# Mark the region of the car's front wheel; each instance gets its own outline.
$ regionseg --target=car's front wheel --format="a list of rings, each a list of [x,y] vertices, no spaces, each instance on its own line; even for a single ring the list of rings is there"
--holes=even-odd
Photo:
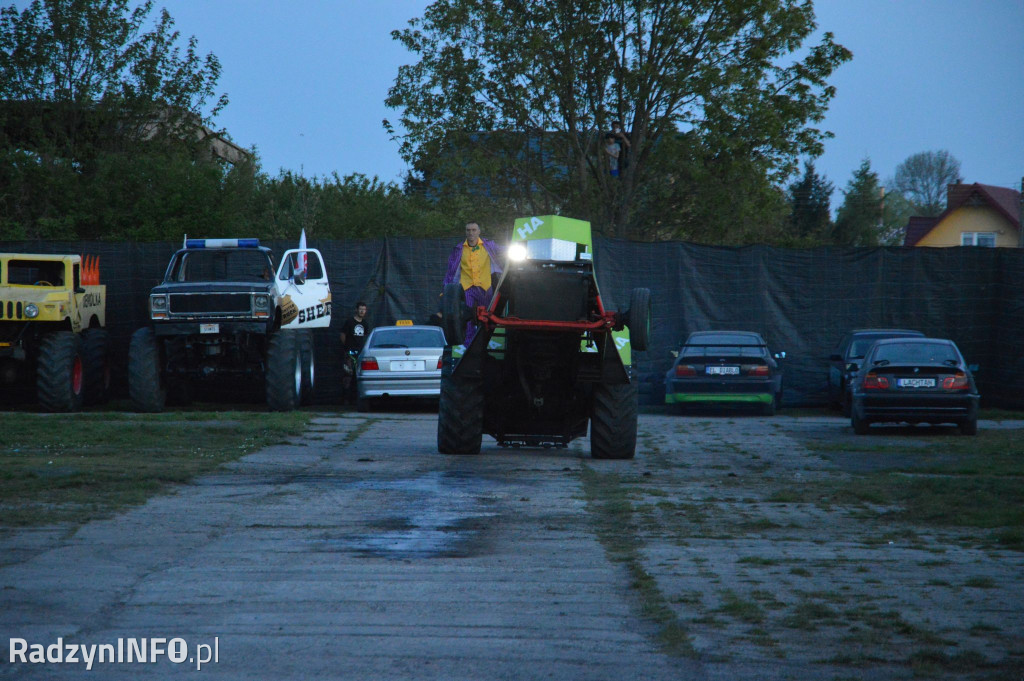
[[[278,331],[271,336],[268,342],[265,364],[266,402],[271,411],[292,411],[298,406],[302,387],[302,370],[301,353],[296,331]]]
[[[159,344],[152,329],[147,327],[136,330],[131,339],[128,360],[129,393],[134,411],[153,413],[162,411],[166,402],[167,392],[163,377],[163,368]]]
[[[37,394],[39,403],[46,412],[70,412],[77,411],[82,407],[84,391],[84,371],[80,337],[70,331],[56,331],[45,336],[40,344],[37,373]]]
[[[479,455],[482,442],[484,401],[483,383],[480,379],[451,376],[444,376],[441,380],[438,421],[437,442],[438,451],[443,454]]]
[[[82,353],[84,377],[84,401],[88,404],[100,404],[106,401],[109,394],[111,371],[108,330],[100,328],[92,328],[82,333]]]
[[[594,389],[590,430],[591,454],[594,459],[631,459],[635,457],[637,429],[638,393],[635,379],[629,383],[613,385],[595,384]]]

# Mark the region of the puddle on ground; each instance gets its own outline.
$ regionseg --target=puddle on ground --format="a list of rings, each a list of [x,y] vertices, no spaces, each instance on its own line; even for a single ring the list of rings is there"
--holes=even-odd
[[[323,551],[346,550],[394,559],[467,556],[477,552],[480,536],[488,524],[487,519],[498,514],[486,510],[493,507],[493,489],[497,485],[478,476],[449,471],[431,473],[415,478],[384,481],[362,481],[350,483],[351,488],[389,493],[388,505],[397,512],[377,522],[377,531],[358,535],[316,540]]]

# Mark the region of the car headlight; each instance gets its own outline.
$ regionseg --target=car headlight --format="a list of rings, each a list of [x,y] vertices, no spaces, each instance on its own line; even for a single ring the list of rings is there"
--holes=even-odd
[[[513,261],[522,261],[526,259],[528,252],[526,247],[520,243],[513,243],[508,249],[508,257]]]
[[[151,296],[151,306],[153,310],[165,310],[167,306],[167,300],[166,296],[159,295],[161,296]]]
[[[32,319],[37,317],[39,313],[38,307],[32,303],[28,303],[24,309],[24,313],[26,317]]]
[[[259,294],[258,295],[254,295],[253,299],[254,309],[266,310],[269,306],[269,298],[267,295]]]

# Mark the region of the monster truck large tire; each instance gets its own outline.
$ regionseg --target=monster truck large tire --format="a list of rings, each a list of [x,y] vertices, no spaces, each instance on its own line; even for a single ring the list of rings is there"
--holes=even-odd
[[[273,411],[290,411],[295,409],[300,402],[302,383],[302,367],[299,334],[291,331],[279,331],[271,335],[268,343],[265,364],[266,405]]]
[[[166,403],[167,392],[163,377],[161,354],[154,332],[151,328],[145,327],[137,330],[132,336],[129,347],[128,364],[129,394],[133,409],[138,412],[156,413],[162,411]]]
[[[301,393],[300,404],[305,405],[312,404],[315,386],[315,358],[314,337],[311,331],[306,330],[301,332],[300,343],[300,349],[302,369],[301,382]]]
[[[84,403],[89,404],[100,404],[106,401],[109,395],[110,379],[110,365],[109,334],[105,329],[93,328],[85,331],[82,336],[82,354],[84,366]]]
[[[437,442],[438,451],[443,454],[473,455],[479,454],[482,440],[484,404],[483,382],[479,379],[470,379],[448,376],[442,378],[439,404]]]
[[[44,337],[40,345],[36,384],[38,401],[43,410],[51,412],[65,412],[78,411],[82,406],[84,394],[84,365],[79,336],[68,330],[51,333]]]
[[[442,297],[442,328],[449,345],[461,345],[465,342],[466,312],[465,293],[460,283],[451,283],[444,287]]]
[[[636,446],[638,401],[637,384],[635,379],[628,384],[614,385],[596,384],[594,388],[590,435],[591,439],[591,454],[594,459],[632,459],[635,455]]]
[[[633,350],[644,351],[648,348],[651,331],[651,313],[650,290],[646,288],[636,288],[632,290],[628,325],[630,333],[630,345]]]

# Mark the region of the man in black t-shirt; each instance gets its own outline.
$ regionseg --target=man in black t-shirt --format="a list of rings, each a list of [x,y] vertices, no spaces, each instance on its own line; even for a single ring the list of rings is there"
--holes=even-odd
[[[356,305],[355,315],[344,322],[340,335],[340,339],[347,356],[344,360],[351,370],[351,378],[348,393],[344,398],[350,402],[355,402],[357,395],[354,356],[361,351],[373,326],[366,321],[367,307],[365,302],[359,301]]]
[[[347,319],[343,325],[340,336],[342,344],[347,351],[357,353],[361,351],[372,327],[365,319],[367,312],[367,307],[365,303],[361,301],[356,304],[356,311],[354,316]]]

